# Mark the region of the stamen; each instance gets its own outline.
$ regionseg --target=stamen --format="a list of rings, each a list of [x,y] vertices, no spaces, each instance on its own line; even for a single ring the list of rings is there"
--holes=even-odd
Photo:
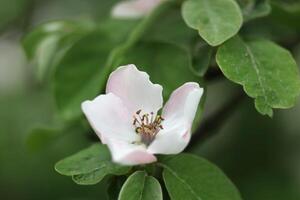
[[[141,136],[141,142],[148,146],[149,145],[150,145],[155,138],[159,131],[163,129],[163,127],[161,124],[164,119],[159,115],[158,115],[154,117],[154,113],[152,111],[149,116],[149,114],[148,113],[141,115],[142,110],[138,110],[133,117],[133,124],[135,127],[135,132]],[[151,115],[150,119],[149,117]]]
[[[150,122],[153,123],[154,112],[153,114],[153,112],[149,113],[151,114],[151,118]]]
[[[144,115],[146,120],[146,124],[149,124],[149,114],[146,114]]]

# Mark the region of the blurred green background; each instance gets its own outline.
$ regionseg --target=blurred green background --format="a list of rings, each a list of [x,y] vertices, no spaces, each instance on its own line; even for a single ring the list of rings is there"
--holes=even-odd
[[[37,82],[33,76],[32,66],[28,64],[20,42],[22,36],[34,26],[43,22],[55,19],[67,19],[82,18],[100,20],[110,11],[105,8],[117,1],[91,0],[0,0],[0,156],[0,199],[18,200],[47,199],[72,200],[91,199],[105,199],[105,187],[103,183],[92,186],[81,186],[74,184],[70,178],[60,175],[53,170],[55,162],[89,145],[91,140],[89,135],[76,131],[64,134],[49,145],[37,151],[30,150],[26,144],[30,129],[41,124],[54,124],[53,116],[55,108],[49,87]],[[300,100],[296,107],[288,110],[276,111],[273,119],[262,116],[255,111],[252,100],[247,99],[228,119],[214,136],[202,142],[195,152],[207,158],[218,165],[230,177],[240,190],[245,200],[300,200]],[[211,83],[208,87],[208,95],[204,114],[208,115],[220,107],[237,87],[228,81],[222,79]],[[289,31],[288,24],[283,34],[290,34],[294,37],[298,37],[298,32]],[[300,58],[300,48],[294,48],[294,56]],[[273,17],[276,22],[281,22],[282,18]],[[263,27],[267,26],[262,19],[260,23]],[[299,16],[295,20],[300,22]],[[251,30],[251,24],[247,27]],[[266,30],[256,30],[262,32]]]

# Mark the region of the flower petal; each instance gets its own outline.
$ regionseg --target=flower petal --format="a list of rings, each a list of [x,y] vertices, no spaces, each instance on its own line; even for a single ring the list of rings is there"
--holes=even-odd
[[[162,106],[163,101],[162,94],[162,86],[155,84],[151,82],[147,73],[138,70],[135,65],[131,64],[132,65],[122,66],[112,72],[108,80],[106,90],[107,93],[112,93],[116,95],[121,98],[123,102],[132,114],[141,109],[144,113],[148,113],[152,112],[156,113]]]
[[[146,147],[143,145],[139,145],[126,142],[118,140],[109,140],[108,145],[109,148],[114,162],[125,165],[134,165],[151,163],[156,161],[157,160],[155,156],[151,154],[146,151]]]
[[[149,146],[147,151],[151,153],[171,154],[175,154],[179,153],[184,150],[188,143],[190,139],[191,135],[191,128],[197,109],[200,99],[203,93],[203,89],[199,87],[197,83],[190,82],[185,84],[174,91],[171,96],[169,100],[166,104],[163,110],[162,115],[165,119],[162,125],[164,129],[159,132],[156,137],[154,141]]]
[[[183,85],[175,90],[164,107],[162,114],[163,117],[169,120],[172,119],[180,120],[178,119],[184,120],[189,123],[192,123],[194,119],[200,99],[203,93],[203,88],[200,88],[198,83],[192,82],[188,82]]]
[[[189,128],[187,124],[181,124],[171,123],[166,126],[164,123],[164,129],[160,131],[157,135],[155,139],[149,146],[147,150],[147,152],[151,153],[152,154],[177,154],[184,150],[184,149],[187,145],[190,139],[190,126]]]
[[[148,14],[149,13],[162,1],[160,0],[127,0],[129,1],[124,1],[117,4],[116,5],[112,10],[112,16],[116,18],[138,18]]]
[[[135,132],[134,128],[131,121],[132,121],[131,116],[128,111],[126,107],[122,102],[120,98],[110,92],[109,94],[104,95],[100,95],[91,101],[86,101],[82,103],[82,109],[88,120],[95,131],[103,143],[107,143],[107,138],[118,139],[131,142],[137,140],[138,136]]]

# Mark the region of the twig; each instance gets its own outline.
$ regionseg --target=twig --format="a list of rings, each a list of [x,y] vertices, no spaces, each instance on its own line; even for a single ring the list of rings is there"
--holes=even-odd
[[[202,123],[192,136],[191,141],[189,145],[186,149],[185,151],[189,151],[193,148],[199,143],[203,141],[207,138],[213,136],[221,126],[225,123],[229,116],[229,115],[233,114],[237,107],[242,103],[246,96],[243,92],[239,92],[222,107],[209,117],[202,122]]]

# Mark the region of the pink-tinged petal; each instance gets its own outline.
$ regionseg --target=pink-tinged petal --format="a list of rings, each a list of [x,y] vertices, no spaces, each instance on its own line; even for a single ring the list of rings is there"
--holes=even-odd
[[[147,73],[138,70],[135,65],[131,64],[132,65],[122,66],[112,72],[108,80],[106,90],[107,93],[112,93],[121,98],[122,102],[125,104],[129,111],[132,114],[141,109],[144,113],[148,113],[152,112],[156,113],[162,106],[163,101],[162,94],[162,86],[155,84],[151,82]]]
[[[123,1],[115,5],[113,9],[112,10],[112,16],[116,18],[138,18],[148,14],[163,0],[126,0],[128,1]]]
[[[187,124],[177,123],[174,121],[173,121],[168,124],[164,123],[164,129],[160,131],[157,135],[155,139],[149,146],[147,150],[149,153],[154,154],[177,154],[183,151],[187,145],[189,143],[191,134],[190,132],[190,128]]]
[[[105,95],[101,95],[95,98],[94,100],[90,101],[89,100],[82,103],[82,109],[88,120],[91,125],[103,143],[107,143],[107,139],[111,138],[116,139],[132,142],[133,141],[137,141],[138,137],[132,125],[132,117],[129,113],[126,107],[123,103],[120,98],[113,94],[111,93]]]
[[[183,120],[186,122],[191,124],[193,122],[198,106],[200,99],[202,96],[203,92],[203,88],[200,88],[198,83],[192,82],[188,82],[183,85],[175,90],[171,95],[169,99],[165,105],[162,112],[162,116],[166,119],[171,120],[171,119],[176,120]]]
[[[165,119],[162,125],[164,129],[160,131],[157,135],[155,139],[148,148],[148,152],[152,153],[167,154],[175,154],[179,153],[184,150],[190,140],[192,123],[194,119],[200,99],[203,93],[203,89],[199,87],[198,83],[187,83],[174,91],[163,109],[162,115]]]
[[[140,145],[117,140],[109,140],[109,142],[107,143],[111,153],[113,161],[120,164],[127,165],[135,165],[151,163],[156,161],[157,160],[155,156],[147,152],[146,149],[145,145],[139,144]]]

